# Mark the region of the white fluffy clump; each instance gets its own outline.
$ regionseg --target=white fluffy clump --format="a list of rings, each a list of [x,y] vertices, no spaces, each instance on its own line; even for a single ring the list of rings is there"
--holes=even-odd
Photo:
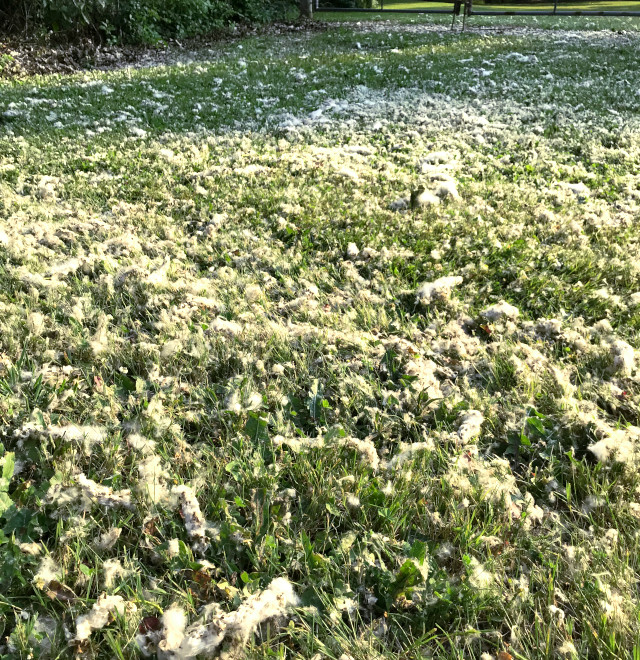
[[[242,603],[236,611],[228,613],[216,611],[210,622],[197,623],[184,630],[184,614],[177,608],[170,608],[168,618],[163,614],[162,638],[158,643],[158,649],[171,652],[159,654],[159,658],[171,658],[175,660],[185,660],[199,656],[210,657],[226,639],[238,650],[245,644],[252,633],[264,622],[285,616],[289,609],[298,605],[299,601],[290,582],[285,578],[274,579],[267,589],[252,596]],[[149,653],[149,639],[152,635],[137,637],[143,653]]]
[[[44,428],[34,423],[27,423],[15,434],[26,436],[37,434],[41,434],[52,439],[62,439],[77,443],[83,447],[86,453],[89,453],[95,444],[103,442],[107,436],[107,430],[103,427],[86,425],[84,426],[72,425],[63,426],[51,425]]]
[[[282,436],[275,436],[273,441],[276,446],[288,445],[294,452],[305,450],[322,448],[329,445],[353,448],[360,454],[362,462],[368,465],[374,471],[378,469],[380,465],[380,460],[375,446],[372,441],[368,438],[362,440],[352,437],[336,438],[327,443],[322,437],[314,438],[285,438]]]
[[[506,506],[510,506],[512,494],[520,494],[508,461],[497,458],[487,461],[472,456],[468,454],[462,454],[452,465],[447,475],[447,481],[462,495],[474,495],[477,489],[480,498],[496,503],[504,500]],[[522,510],[518,509],[518,516]]]
[[[41,560],[36,573],[33,578],[33,583],[39,588],[44,589],[53,581],[60,581],[63,572],[51,556],[46,556]]]
[[[82,641],[88,639],[93,631],[105,627],[112,619],[115,613],[121,616],[130,613],[135,613],[137,608],[134,604],[126,601],[119,595],[111,595],[101,594],[89,613],[79,616],[76,620],[76,641]]]
[[[348,258],[353,259],[357,257],[360,253],[360,251],[356,244],[352,242],[350,242],[347,247],[347,249],[346,254]]]
[[[120,560],[113,558],[107,560],[103,563],[104,583],[106,588],[110,588],[114,586],[115,581],[119,578],[123,577],[130,573],[130,571],[124,568]]]
[[[123,528],[116,527],[112,527],[101,535],[94,543],[95,549],[104,551],[111,549],[117,542],[120,537]]]
[[[199,503],[193,490],[189,486],[181,485],[172,489],[172,494],[178,498],[187,534],[192,543],[193,550],[199,553],[203,553],[207,549],[206,532],[206,521],[202,513]]]
[[[110,487],[99,484],[80,473],[76,477],[76,481],[82,490],[84,495],[91,500],[97,500],[98,503],[109,508],[120,506],[129,509],[133,507],[130,490],[113,491]]]
[[[416,301],[423,304],[428,304],[440,300],[447,300],[450,296],[452,289],[463,282],[463,278],[459,276],[446,276],[431,282],[425,282],[416,291]]]
[[[481,315],[489,321],[494,322],[505,319],[515,320],[519,315],[519,309],[503,300],[491,306],[482,311]]]
[[[210,327],[213,331],[232,337],[240,335],[243,329],[242,325],[219,317],[210,322]]]
[[[635,365],[635,353],[633,347],[623,340],[617,339],[610,343],[610,351],[612,358],[612,368],[618,373],[629,376],[633,372]]]
[[[435,192],[439,198],[446,199],[459,200],[460,196],[455,181],[448,180],[440,182]]]
[[[599,461],[603,463],[615,462],[623,464],[630,468],[634,469],[638,465],[640,457],[639,446],[640,448],[640,427],[631,426],[623,429],[611,429],[607,431],[606,435],[588,447],[588,449],[595,457]]]
[[[31,334],[36,335],[41,335],[46,327],[46,321],[44,315],[38,312],[33,312],[27,315],[27,326]]]
[[[569,640],[565,640],[556,650],[557,655],[562,658],[573,658],[578,656],[578,654],[575,645]]]
[[[38,556],[42,554],[43,548],[42,544],[33,542],[22,542],[17,545],[22,553],[32,556]]]
[[[187,617],[184,611],[176,603],[163,612],[162,621],[163,626],[162,631],[163,638],[158,645],[159,649],[166,652],[170,651],[174,651],[180,647],[185,635],[185,629],[187,625]]]
[[[151,453],[138,463],[139,481],[139,487],[141,492],[149,497],[153,503],[157,503],[166,500],[169,496],[169,490],[166,485],[169,476],[167,471],[163,465],[160,457]]]
[[[431,192],[427,190],[423,191],[417,195],[413,201],[414,205],[418,207],[432,206],[436,206],[440,204],[440,197]]]
[[[494,581],[494,577],[476,558],[471,558],[469,567],[470,571],[469,578],[469,583],[475,588],[479,590],[486,590],[492,587]]]
[[[433,441],[429,440],[428,441],[418,442],[410,444],[401,444],[401,451],[390,460],[384,464],[384,467],[389,470],[396,470],[401,468],[404,463],[412,460],[415,456],[417,454],[424,451],[431,451],[434,449],[434,445]]]
[[[457,434],[461,442],[465,444],[480,434],[481,426],[484,421],[484,417],[481,412],[474,410],[469,410],[460,417],[460,425],[458,429]]]
[[[44,201],[50,201],[56,198],[56,187],[59,183],[60,179],[58,177],[46,176],[42,176],[37,187],[37,196]]]
[[[360,454],[362,462],[368,465],[374,471],[378,469],[380,461],[376,448],[372,441],[368,437],[362,440],[351,437],[338,439],[338,444],[355,449]]]
[[[425,163],[432,165],[439,164],[447,164],[454,160],[455,156],[449,152],[443,151],[435,151],[428,154],[423,158],[420,164]]]

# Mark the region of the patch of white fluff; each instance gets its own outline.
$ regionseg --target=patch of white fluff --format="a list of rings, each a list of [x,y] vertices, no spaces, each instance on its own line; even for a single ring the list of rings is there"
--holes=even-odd
[[[347,247],[347,249],[346,253],[348,258],[353,259],[357,257],[359,255],[360,251],[356,244],[352,242],[350,242]]]
[[[205,551],[207,547],[206,536],[206,521],[202,513],[199,503],[193,490],[189,486],[183,485],[172,488],[172,494],[178,498],[187,534],[192,543],[192,547],[196,552],[201,553]]]
[[[476,559],[472,558],[470,562],[469,569],[470,569],[469,582],[473,587],[479,590],[487,590],[493,585],[494,579],[493,575]]]
[[[236,611],[228,613],[216,612],[210,622],[194,624],[187,629],[179,646],[173,650],[171,657],[176,660],[185,660],[199,656],[211,656],[226,638],[238,650],[245,644],[252,633],[264,622],[285,616],[289,609],[298,605],[299,601],[290,582],[285,578],[274,579],[267,589],[252,596],[242,603]]]
[[[373,471],[377,470],[380,464],[380,460],[376,448],[371,439],[367,438],[362,440],[351,437],[337,439],[338,444],[355,449],[360,454],[362,462],[367,464]]]
[[[352,437],[336,438],[326,443],[323,437],[313,438],[287,438],[279,435],[274,437],[273,441],[276,446],[288,445],[294,452],[305,450],[322,448],[328,445],[347,447],[355,449],[360,455],[363,462],[370,466],[374,471],[378,469],[380,465],[380,460],[375,446],[372,441],[368,438],[362,440]]]
[[[556,650],[557,655],[562,658],[573,658],[578,656],[578,654],[575,645],[569,640],[565,640]]]
[[[519,309],[503,300],[491,306],[482,311],[481,315],[489,321],[494,322],[504,319],[504,318],[514,320],[519,317]]]
[[[428,304],[440,300],[447,300],[450,296],[452,289],[463,282],[463,278],[459,276],[446,276],[431,282],[425,282],[416,291],[416,301],[423,304]]]
[[[459,439],[464,445],[481,433],[481,426],[484,421],[484,417],[481,412],[474,410],[469,410],[462,415],[460,419],[460,425],[457,432]]]
[[[163,465],[160,457],[156,455],[152,454],[147,456],[139,462],[138,466],[139,478],[139,486],[140,490],[144,495],[148,495],[152,502],[157,503],[168,499],[170,493],[166,484],[169,478],[168,472]]]
[[[154,270],[147,276],[146,281],[150,284],[159,286],[167,283],[168,272],[171,264],[171,260],[168,256],[160,267]]]
[[[640,455],[639,451],[640,443],[640,427],[631,426],[623,429],[608,429],[606,435],[602,438],[588,447],[588,449],[595,457],[599,461],[603,463],[616,462],[624,464],[631,468],[635,468],[640,461]]]
[[[58,177],[46,176],[42,176],[37,187],[37,196],[44,201],[49,201],[55,199],[56,195],[56,187],[60,181]]]
[[[125,601],[120,595],[111,595],[101,594],[89,613],[79,616],[76,620],[76,641],[82,641],[88,639],[94,630],[98,630],[108,625],[114,614],[122,616],[129,613],[134,613],[137,609],[135,604]]]
[[[459,200],[460,196],[457,189],[456,183],[453,181],[442,181],[436,189],[435,193],[439,198],[446,199]]]
[[[37,434],[41,434],[52,439],[64,439],[82,445],[86,453],[90,452],[91,448],[96,444],[104,441],[107,435],[107,431],[104,427],[96,426],[79,426],[75,425],[59,426],[54,425],[44,428],[34,423],[27,423],[15,434],[26,436]]]
[[[130,490],[113,491],[110,487],[98,484],[81,473],[76,476],[76,481],[82,490],[84,495],[92,500],[97,500],[99,504],[110,508],[119,506],[130,509],[133,508]]]
[[[104,583],[106,588],[110,588],[114,586],[116,579],[126,576],[130,571],[124,568],[120,560],[113,558],[107,560],[103,563]]]
[[[437,164],[445,164],[449,163],[456,158],[450,153],[445,151],[436,151],[428,154],[423,158],[420,164],[425,163],[432,165]]]
[[[436,206],[440,204],[440,197],[427,190],[425,190],[415,197],[414,202],[415,206],[419,207],[430,206]]]
[[[187,624],[187,617],[183,609],[174,603],[171,607],[164,611],[162,618],[163,630],[162,629],[163,638],[159,643],[159,649],[166,652],[178,649],[184,638]]]
[[[109,336],[108,327],[111,317],[102,313],[98,320],[95,333],[89,343],[95,356],[99,355],[107,350],[109,345]]]
[[[180,550],[180,544],[179,539],[173,538],[168,541],[167,550],[167,554],[169,558],[173,558],[179,556]]]
[[[542,523],[544,516],[544,510],[539,506],[535,504],[535,501],[531,493],[526,493],[520,507],[519,508],[527,514],[523,524],[524,530],[529,530],[532,526]]]
[[[219,317],[211,321],[210,328],[216,332],[226,335],[230,337],[234,337],[242,333],[243,327],[239,324]]]
[[[432,440],[427,440],[429,441],[418,442],[410,444],[401,444],[399,453],[395,455],[392,459],[385,463],[384,467],[389,470],[396,470],[401,468],[404,463],[413,460],[416,454],[425,451],[432,451],[434,448],[434,444]]]
[[[41,560],[36,573],[33,578],[33,582],[38,588],[43,589],[47,587],[51,581],[59,581],[62,576],[62,571],[50,555],[48,555]]]
[[[145,454],[148,454],[153,452],[155,448],[155,441],[142,436],[142,435],[136,433],[132,433],[127,438],[127,442],[131,448],[135,450],[140,451]]]
[[[43,552],[43,547],[41,544],[33,542],[24,542],[19,544],[20,551],[27,555],[34,556],[38,556]]]
[[[465,453],[454,462],[447,474],[447,479],[453,488],[462,494],[469,495],[473,494],[477,487],[480,492],[480,496],[498,504],[503,498],[507,503],[511,502],[510,495],[519,493],[511,468],[507,460],[495,458],[489,461],[482,460]]]
[[[617,339],[610,343],[610,351],[612,358],[612,367],[618,374],[629,376],[633,372],[635,365],[635,353],[633,347],[623,340]]]
[[[98,550],[105,551],[111,549],[117,542],[120,537],[123,528],[116,527],[112,527],[101,535],[94,543],[94,547]]]
[[[31,334],[38,336],[43,334],[46,327],[46,321],[44,315],[38,312],[30,312],[27,317],[27,326]]]

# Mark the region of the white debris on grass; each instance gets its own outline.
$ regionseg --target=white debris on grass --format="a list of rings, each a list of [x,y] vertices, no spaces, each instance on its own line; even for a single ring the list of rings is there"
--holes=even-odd
[[[503,300],[487,308],[481,312],[482,316],[491,322],[496,322],[503,319],[515,320],[519,315],[519,309]]]
[[[185,635],[185,631],[188,621],[186,614],[177,604],[174,604],[165,611],[162,616],[162,638],[158,645],[160,650],[166,652],[175,651],[180,647]]]
[[[427,305],[433,302],[446,300],[450,297],[452,289],[463,282],[462,276],[446,276],[431,282],[424,282],[416,291],[416,298],[417,302]]]
[[[427,190],[424,190],[417,195],[414,199],[413,202],[416,207],[435,206],[439,205],[441,201],[440,196],[437,195]]]
[[[444,199],[459,200],[460,196],[455,181],[443,181],[436,187],[435,193],[438,197]]]
[[[435,446],[433,440],[428,440],[426,441],[400,445],[400,451],[390,460],[384,463],[383,466],[388,470],[398,470],[406,463],[413,460],[417,454],[427,451],[433,451]]]
[[[613,429],[603,426],[598,431],[604,436],[594,443],[589,445],[588,449],[595,457],[599,461],[603,463],[615,462],[623,464],[634,471],[640,464],[640,428],[635,426],[630,426],[626,428],[617,429]]]
[[[216,603],[210,621],[197,622],[185,629],[182,627],[184,622],[182,615],[174,610],[166,621],[163,614],[163,631],[157,647],[168,652],[161,657],[168,659],[185,660],[199,656],[208,657],[214,654],[224,641],[229,643],[239,653],[250,637],[263,622],[280,619],[286,616],[289,610],[299,604],[299,600],[290,582],[285,578],[275,578],[268,588],[247,598],[235,612],[223,613]],[[144,652],[149,652],[153,636],[138,635],[138,644]],[[181,641],[177,642],[182,634]]]
[[[55,440],[67,440],[78,444],[83,447],[86,453],[89,453],[94,445],[104,442],[107,436],[107,428],[99,426],[80,426],[72,424],[64,426],[50,425],[44,427],[35,423],[31,422],[22,426],[22,428],[15,432],[16,435],[25,437],[36,434],[42,435]]]
[[[469,410],[462,415],[460,419],[460,424],[457,433],[459,439],[461,443],[466,444],[480,434],[482,425],[484,421],[484,417],[480,411],[474,410]]]
[[[115,581],[119,578],[123,578],[132,572],[124,567],[119,559],[115,558],[104,560],[102,568],[104,575],[104,584],[105,588],[109,589],[114,586]]]
[[[484,565],[475,558],[471,558],[468,569],[469,569],[469,583],[476,589],[480,591],[485,591],[492,588],[494,581],[494,575],[486,569]]]
[[[610,351],[612,358],[612,367],[614,371],[624,376],[630,376],[635,368],[635,352],[632,346],[620,339],[616,339],[610,343]]]
[[[274,436],[273,441],[275,446],[281,446],[286,445],[295,452],[306,450],[323,448],[329,446],[347,447],[354,449],[360,454],[362,462],[374,471],[378,469],[380,465],[380,459],[375,446],[370,438],[360,439],[353,437],[337,437],[327,441],[322,437],[314,438],[286,438],[282,436]]]
[[[158,503],[167,500],[170,495],[170,491],[168,487],[169,475],[167,470],[162,461],[160,456],[153,454],[149,454],[139,461],[138,465],[139,479],[138,487],[141,494],[148,497],[154,503]]]
[[[94,542],[94,546],[97,550],[104,551],[109,550],[114,547],[120,537],[123,529],[119,527],[113,527],[100,535]]]
[[[83,641],[89,639],[93,631],[103,628],[111,622],[117,616],[124,616],[132,614],[137,610],[135,604],[125,601],[122,596],[101,594],[96,602],[88,613],[80,616],[76,620],[76,632],[75,641]]]
[[[172,488],[172,495],[178,498],[178,502],[184,519],[185,528],[188,536],[191,541],[193,550],[199,554],[204,553],[208,546],[206,535],[206,521],[197,498],[192,488],[186,485],[181,485]]]
[[[61,581],[63,572],[62,570],[51,556],[47,554],[41,561],[33,578],[33,582],[35,586],[41,589],[45,589],[52,581]]]
[[[99,484],[80,473],[75,478],[76,482],[86,497],[108,508],[121,507],[129,509],[133,508],[130,489],[126,489],[119,491],[115,491],[110,487]]]

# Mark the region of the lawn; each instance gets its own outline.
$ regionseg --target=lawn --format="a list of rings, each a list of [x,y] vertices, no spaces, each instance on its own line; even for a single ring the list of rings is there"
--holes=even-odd
[[[564,12],[631,12],[640,14],[640,2],[606,1],[586,2],[582,1],[572,2],[568,0],[563,0],[557,3],[557,11]],[[488,0],[486,2],[473,2],[473,11],[478,12],[492,11],[503,12],[520,12],[524,11],[545,12],[554,12],[554,2],[540,3],[519,3],[515,4],[503,3],[495,3]],[[431,0],[418,0],[407,2],[400,0],[384,0],[384,6],[380,8],[380,2],[375,8],[395,11],[401,9],[415,11],[422,10],[451,11],[453,7],[453,2],[439,2]],[[331,1],[320,3],[324,8],[320,13],[321,18],[325,19],[326,13],[332,6]],[[358,13],[362,18],[362,13],[344,11],[345,13],[355,17]]]
[[[0,658],[173,658],[218,657],[362,660],[389,658],[637,658],[640,653],[640,419],[640,72],[638,19],[476,19],[466,33],[448,30],[449,17],[402,17],[392,20],[339,17],[326,31],[251,37],[176,56],[175,63],[0,82]]]
[[[568,0],[558,2],[557,11],[594,12],[610,11],[617,12],[640,12],[640,2],[609,1],[583,2],[585,1],[572,2]],[[554,10],[554,2],[519,3],[515,4],[505,3],[494,3],[489,0],[485,2],[473,2],[474,11],[502,11],[506,12],[531,11],[549,12]],[[440,9],[451,9],[454,2],[438,2],[419,0],[411,2],[404,2],[400,0],[384,0],[384,9],[389,10],[406,9],[417,10]],[[331,3],[327,1],[326,5],[330,7]]]

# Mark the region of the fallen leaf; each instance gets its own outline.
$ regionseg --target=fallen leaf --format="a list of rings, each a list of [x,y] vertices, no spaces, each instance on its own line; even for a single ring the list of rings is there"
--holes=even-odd
[[[162,628],[162,624],[159,618],[155,616],[148,616],[143,618],[139,625],[139,633],[142,634],[153,631],[157,631]]]

